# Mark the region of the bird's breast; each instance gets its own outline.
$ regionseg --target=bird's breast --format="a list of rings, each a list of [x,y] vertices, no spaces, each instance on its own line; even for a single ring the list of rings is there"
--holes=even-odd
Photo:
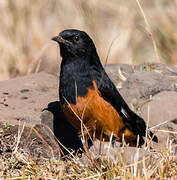
[[[81,131],[81,127],[82,125],[86,126],[90,133],[93,134],[96,129],[96,137],[100,139],[101,132],[103,131],[105,135],[109,136],[113,131],[113,135],[118,139],[121,137],[124,125],[122,119],[117,112],[112,106],[111,104],[104,100],[101,96],[101,94],[98,89],[95,81],[92,81],[93,85],[93,88],[88,88],[87,90],[87,94],[84,96],[77,96],[76,100],[76,104],[69,103],[67,102],[63,103],[62,107],[65,114],[67,118],[74,127],[79,131]]]

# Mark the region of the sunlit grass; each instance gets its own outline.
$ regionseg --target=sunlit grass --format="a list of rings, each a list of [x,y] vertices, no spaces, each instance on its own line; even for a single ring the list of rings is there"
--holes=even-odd
[[[63,159],[58,153],[58,156],[52,157],[48,159],[44,158],[32,159],[29,155],[29,153],[20,146],[25,126],[23,125],[18,128],[17,136],[14,143],[14,149],[8,159],[4,157],[0,159],[0,178],[9,179],[97,179],[101,180],[104,179],[108,180],[119,179],[135,179],[146,180],[150,179],[154,180],[161,179],[177,179],[177,158],[173,141],[168,139],[166,143],[166,146],[158,150],[154,149],[150,150],[150,147],[143,146],[141,150],[148,152],[143,158],[139,159],[140,154],[139,153],[140,149],[137,148],[134,156],[129,155],[129,164],[126,157],[131,152],[126,151],[126,145],[109,150],[109,144],[106,145],[107,148],[100,148],[105,146],[103,141],[100,147],[99,154],[93,151],[88,151],[86,148],[87,153],[82,154],[89,154],[90,158],[82,159],[80,155],[75,154],[71,153]],[[40,132],[34,131],[39,138],[40,136]],[[115,156],[117,160],[111,160]],[[46,143],[44,139],[41,142]],[[106,157],[104,152],[101,151],[106,151]],[[4,126],[5,129],[9,127]],[[50,148],[49,145],[45,147]],[[33,132],[34,128],[31,129]]]
[[[19,0],[14,1],[8,0],[2,0],[0,3],[1,18],[0,31],[0,80],[8,79],[12,77],[42,70],[47,70],[49,64],[52,72],[52,67],[56,67],[56,59],[60,57],[56,45],[50,41],[51,37],[57,34],[64,29],[69,28],[76,28],[86,31],[93,38],[101,58],[104,64],[111,43],[114,41],[109,56],[108,63],[128,63],[132,64],[144,62],[157,62],[156,53],[154,51],[152,40],[146,28],[146,24],[136,1],[126,1],[120,0],[116,1],[112,0],[108,1],[90,0],[91,1],[80,0],[60,1],[50,0],[37,1],[25,0],[27,1]],[[176,64],[177,50],[177,37],[176,35],[177,23],[176,19],[177,15],[177,2],[164,0],[162,1],[148,1],[142,0],[140,3],[148,21],[159,53],[159,58],[161,62]]]

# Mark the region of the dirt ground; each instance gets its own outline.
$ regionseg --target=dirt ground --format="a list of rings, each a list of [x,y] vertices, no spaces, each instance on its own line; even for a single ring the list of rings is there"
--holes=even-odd
[[[21,153],[27,154],[29,158],[42,160],[43,159],[48,159],[59,153],[59,149],[57,143],[53,143],[51,142],[55,142],[50,138],[46,132],[48,131],[46,130],[44,131],[45,126],[39,125],[38,125],[34,127],[26,127],[22,125],[14,125],[10,123],[4,122],[3,124],[1,121],[0,126],[0,159],[9,160],[12,156],[15,150]]]

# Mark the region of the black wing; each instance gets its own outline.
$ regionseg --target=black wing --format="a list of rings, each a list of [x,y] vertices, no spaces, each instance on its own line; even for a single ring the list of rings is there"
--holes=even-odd
[[[123,119],[124,125],[125,123],[125,128],[127,128],[133,132],[134,134],[142,136],[145,136],[146,129],[146,125],[144,120],[132,111],[130,109],[120,94],[117,90],[115,86],[108,76],[104,70],[103,70],[101,74],[97,72],[96,74],[95,72],[95,78],[98,88],[101,93],[102,97],[107,101],[116,109],[119,114]]]

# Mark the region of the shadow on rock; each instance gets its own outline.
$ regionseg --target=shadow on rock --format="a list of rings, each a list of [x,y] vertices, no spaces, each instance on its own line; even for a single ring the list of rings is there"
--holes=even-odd
[[[57,138],[67,149],[71,151],[71,150],[78,151],[78,150],[83,148],[82,142],[78,136],[78,131],[69,123],[64,114],[61,108],[60,103],[59,101],[57,101],[49,103],[47,108],[43,109],[43,113],[41,117],[41,121],[52,129],[54,133]],[[61,146],[60,146],[65,155],[66,154],[69,153]]]

